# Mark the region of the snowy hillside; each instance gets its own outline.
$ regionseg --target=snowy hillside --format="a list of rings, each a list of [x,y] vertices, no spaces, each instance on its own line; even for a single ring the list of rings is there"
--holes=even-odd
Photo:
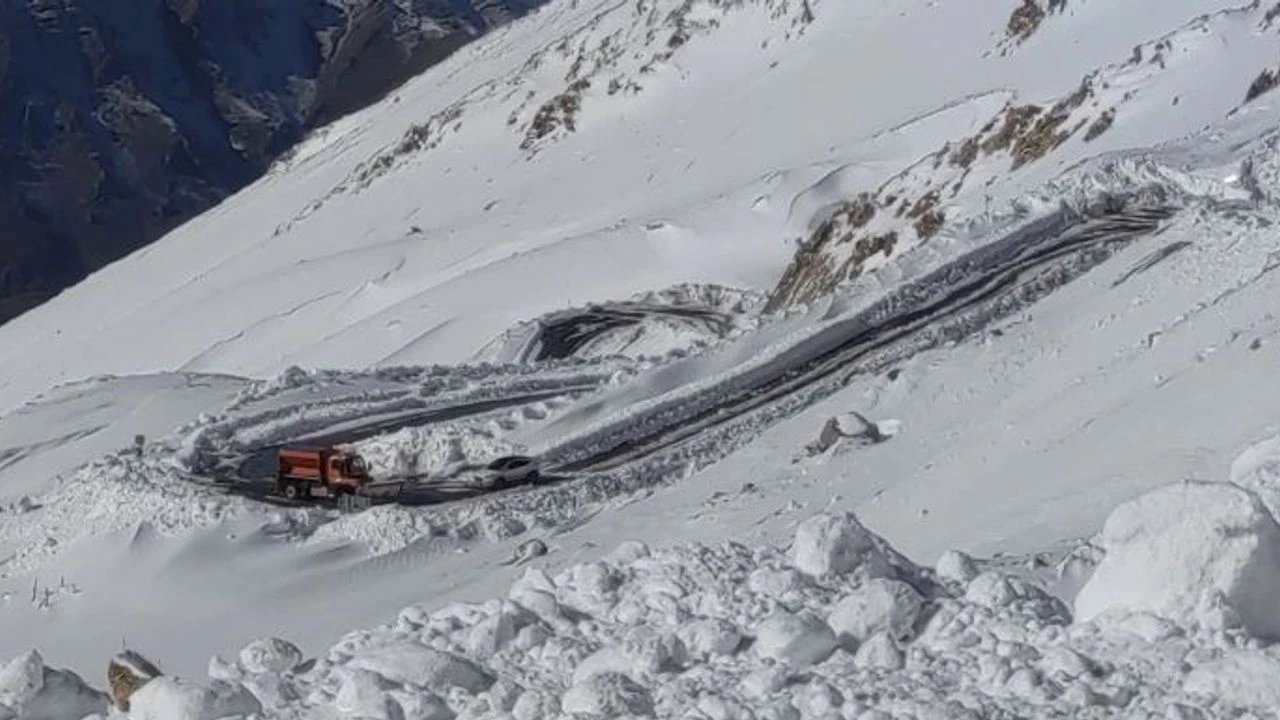
[[[127,4],[69,0],[15,0],[0,7],[0,153],[0,219],[7,231],[0,253],[0,323],[34,307],[91,272],[155,240],[257,178],[308,131],[373,102],[483,32],[525,13],[538,3],[527,0],[394,0],[322,0],[206,2],[199,0],[139,0]]]
[[[35,313],[0,330],[5,342],[0,406],[12,407],[54,383],[94,374],[183,369],[264,376],[293,364],[314,367],[463,361],[512,325],[549,312],[691,282],[769,290],[778,282],[802,238],[828,218],[833,204],[853,200],[904,171],[912,203],[964,172],[945,162],[936,177],[918,178],[921,157],[975,138],[987,142],[983,128],[1022,104],[1057,104],[1094,75],[1096,88],[1061,129],[1116,111],[1110,130],[1086,144],[1080,131],[1054,151],[1012,173],[1003,151],[977,158],[964,195],[940,194],[938,212],[956,221],[1048,179],[1083,156],[1177,137],[1221,119],[1243,101],[1254,78],[1274,64],[1274,35],[1261,10],[1233,10],[1234,2],[1072,3],[1019,45],[1005,37],[1010,7],[953,3],[807,3],[762,0],[739,3],[560,3],[468,47],[385,102],[317,134],[268,177],[156,245],[101,272]],[[1137,44],[1171,48],[1129,67]]]
[[[1280,6],[1164,0],[979,3],[803,0],[562,1],[476,42],[376,106],[319,131],[259,183],[0,331],[0,659],[0,718],[65,701],[83,715],[106,710],[101,673],[123,642],[172,674],[145,683],[128,718],[169,717],[185,702],[193,717],[893,717],[1269,717],[1275,708],[1277,545],[1280,325],[1273,309],[1280,265],[1280,95],[1275,93]],[[276,449],[298,443],[339,446],[368,460],[374,480],[401,485],[398,501],[358,512],[273,495]],[[501,490],[484,480],[484,463],[515,452],[539,458],[541,482]],[[141,683],[155,673],[133,656],[122,661]]]

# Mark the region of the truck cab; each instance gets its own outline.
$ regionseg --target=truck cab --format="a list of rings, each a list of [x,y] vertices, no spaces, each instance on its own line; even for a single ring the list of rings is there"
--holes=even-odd
[[[331,486],[349,487],[354,490],[358,489],[370,480],[367,464],[361,456],[336,453],[327,458],[328,467],[325,474]]]

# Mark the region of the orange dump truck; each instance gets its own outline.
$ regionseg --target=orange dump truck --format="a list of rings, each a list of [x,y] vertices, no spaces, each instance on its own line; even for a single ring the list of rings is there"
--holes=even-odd
[[[399,493],[401,482],[375,482],[370,476],[366,462],[359,455],[330,448],[285,447],[278,451],[276,490],[282,496],[293,501],[318,496],[337,498],[340,505],[351,504],[354,498],[370,499],[392,496]]]

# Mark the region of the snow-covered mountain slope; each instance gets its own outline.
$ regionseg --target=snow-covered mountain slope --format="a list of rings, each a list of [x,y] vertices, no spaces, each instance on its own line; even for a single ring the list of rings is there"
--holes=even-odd
[[[1235,9],[1240,2],[1070,2],[1022,43],[1006,38],[1011,6],[950,3],[663,2],[554,4],[458,53],[383,103],[318,133],[266,178],[148,249],[104,270],[36,312],[4,328],[0,406],[12,407],[53,383],[93,374],[170,370],[271,374],[287,366],[371,365],[465,360],[508,327],[548,312],[695,281],[771,290],[802,239],[831,215],[830,205],[854,200],[904,171],[915,201],[963,172],[944,162],[937,177],[923,177],[919,158],[972,138],[990,140],[983,128],[1013,107],[1068,98],[1091,76],[1097,86],[1063,128],[1116,111],[1110,130],[1086,143],[1080,131],[1054,152],[1009,173],[1006,151],[980,155],[965,194],[938,197],[938,215],[957,219],[1042,181],[1085,155],[1177,137],[1223,117],[1242,102],[1258,73],[1274,64],[1274,34],[1261,9]],[[1129,66],[1136,45],[1170,47]]]
[[[0,322],[7,321],[103,266],[160,237],[263,174],[271,163],[312,129],[374,101],[483,32],[527,11],[535,4],[524,0],[297,0],[286,4],[264,1],[141,0],[129,4],[33,0],[0,6],[0,107],[0,221],[7,229],[0,253]]]
[[[107,379],[102,378],[61,386],[42,396],[39,400],[0,419],[0,466],[6,477],[0,488],[0,505],[46,493],[61,478],[80,468],[86,461],[134,444],[136,437],[166,436],[186,421],[194,420],[200,413],[221,411],[246,386],[246,381],[234,377],[164,374]]]
[[[558,712],[723,717],[1021,717],[1228,717],[1267,706],[1277,616],[1263,598],[1274,585],[1276,466],[1276,437],[1277,288],[1280,104],[1273,92],[1277,10],[1228,2],[1028,3],[643,2],[555,2],[408,85],[398,97],[317,134],[267,180],[3,330],[1,405],[16,406],[54,382],[97,372],[144,374],[63,387],[18,410],[47,426],[38,434],[0,425],[29,469],[54,468],[61,480],[0,468],[0,485],[13,484],[0,528],[0,657],[39,647],[49,662],[96,678],[121,637],[200,686],[158,683],[151,709],[185,693],[278,717],[368,716],[553,717]],[[370,458],[379,477],[447,476],[451,487],[414,487],[404,502],[346,515],[326,506],[283,507],[264,497],[274,447],[299,439],[348,444]],[[879,611],[902,610],[873,576],[910,583],[925,613],[881,637],[833,638],[863,616],[837,610],[845,595],[878,592]],[[513,450],[541,457],[548,484],[479,494],[466,469]],[[117,414],[130,395],[173,385],[170,429]],[[70,440],[100,423],[57,410],[64,398],[75,408],[104,405],[116,447],[146,433],[141,452]],[[799,540],[796,527],[813,514],[847,511],[884,541],[842,524]],[[853,572],[828,575],[806,551],[781,554],[793,540]],[[48,669],[28,655],[0,676],[20,680]],[[955,554],[928,570],[951,547],[985,556],[979,577]],[[264,634],[292,638],[309,664],[277,642],[239,649]],[[553,577],[526,576],[503,604],[495,600],[529,565]],[[651,559],[633,545],[610,555],[623,537],[660,548]],[[761,294],[775,290],[772,315],[759,315]],[[264,375],[251,382],[206,373]]]

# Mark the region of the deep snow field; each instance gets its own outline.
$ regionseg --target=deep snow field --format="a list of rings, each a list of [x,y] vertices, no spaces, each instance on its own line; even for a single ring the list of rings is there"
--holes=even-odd
[[[372,108],[319,131],[257,185],[0,330],[0,664],[0,720],[82,718],[761,718],[1270,718],[1280,707],[1280,384],[1280,273],[1280,98],[1276,85],[1280,6],[1199,0],[1000,2],[852,0],[560,0],[480,40]],[[342,445],[368,459],[377,478],[409,482],[402,501],[352,513],[268,496],[275,448],[294,442]],[[475,466],[510,452],[539,456],[547,483],[487,493],[473,483]],[[108,706],[108,662],[127,647],[163,670],[122,706]]]

